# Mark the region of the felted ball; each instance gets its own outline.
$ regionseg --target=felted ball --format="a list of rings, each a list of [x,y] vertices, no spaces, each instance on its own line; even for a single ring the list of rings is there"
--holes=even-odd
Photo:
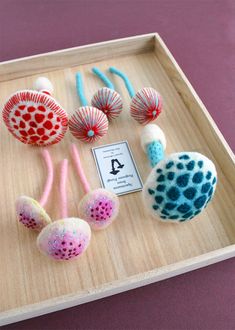
[[[130,113],[133,118],[138,122],[143,125],[145,125],[154,120],[158,117],[162,110],[162,98],[160,94],[155,90],[153,88],[147,87],[146,87],[137,92],[135,96],[132,98],[130,106]]]
[[[91,143],[106,135],[108,128],[108,120],[106,115],[100,110],[95,107],[85,106],[79,108],[71,117],[69,121],[69,128],[74,137],[82,141]]]
[[[35,82],[34,85],[34,89],[38,91],[50,94],[52,94],[54,89],[52,84],[50,80],[48,78],[44,77],[38,77]]]
[[[20,196],[16,201],[16,211],[17,217],[20,223],[21,223],[28,228],[39,231],[44,227],[52,222],[49,216],[44,209],[37,201],[30,197],[26,196]]]
[[[114,221],[118,214],[119,210],[119,200],[117,195],[105,189],[100,188],[95,190],[94,190],[84,196],[80,202],[78,208],[78,212],[79,216],[85,220],[91,225],[92,229],[98,230],[103,229],[110,225]]]
[[[164,151],[166,148],[166,138],[164,133],[162,129],[158,126],[154,124],[148,124],[142,129],[141,138],[141,144],[142,148],[146,153],[146,147],[153,141],[158,141],[162,144]]]
[[[109,88],[105,87],[103,87],[98,90],[94,95],[91,100],[91,103],[93,107],[97,108],[103,112],[108,118],[108,120],[114,119],[119,116],[122,110],[123,104],[122,100],[119,94],[115,91]]]
[[[66,113],[56,100],[49,95],[40,92],[29,90],[23,90],[15,93],[11,96],[4,106],[2,114],[4,122],[11,134],[20,141],[24,143],[39,146],[51,145],[59,142],[63,137],[67,129],[68,123],[68,119]]]
[[[147,208],[153,216],[165,222],[169,221],[178,222],[182,222],[190,220],[200,213],[207,205],[213,196],[216,188],[217,176],[216,169],[212,161],[200,153],[194,152],[182,152],[172,154],[162,160],[153,168],[144,185],[143,194],[144,202]]]
[[[87,248],[89,244],[91,236],[91,232],[89,224],[85,221],[81,219],[77,218],[65,218],[54,222],[43,228],[43,229],[38,236],[37,241],[37,246],[41,253],[53,259],[60,261],[65,260],[69,260],[74,259],[80,257]]]

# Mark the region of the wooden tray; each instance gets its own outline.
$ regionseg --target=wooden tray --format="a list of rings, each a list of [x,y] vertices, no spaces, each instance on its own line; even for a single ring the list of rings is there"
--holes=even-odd
[[[134,193],[120,197],[121,205],[120,217],[106,231],[94,233],[90,247],[79,261],[64,263],[51,261],[39,253],[35,244],[36,234],[27,230],[16,222],[14,203],[17,196],[23,194],[39,198],[44,178],[44,169],[38,148],[28,147],[15,140],[1,122],[0,133],[1,160],[0,164],[1,184],[0,212],[1,220],[0,279],[1,291],[1,306],[0,323],[5,324],[69,307],[161,280],[235,256],[235,225],[234,216],[235,194],[234,190],[235,182],[234,157],[232,152],[199,98],[158,34],[150,34],[54,52],[7,62],[0,64],[0,101],[2,106],[9,94],[19,89],[32,88],[32,84],[36,77],[43,74],[51,79],[55,88],[55,96],[70,114],[80,105],[75,90],[75,72],[79,70],[85,75],[86,93],[89,99],[102,84],[91,72],[91,66],[96,65],[104,71],[111,65],[117,66],[128,74],[136,90],[145,86],[152,86],[162,94],[164,101],[164,110],[157,122],[164,130],[168,139],[167,154],[175,151],[192,150],[202,152],[215,162],[218,173],[218,185],[216,194],[212,202],[205,211],[192,222],[178,225],[161,223],[151,218],[144,209],[140,192]],[[132,120],[128,111],[129,97],[120,78],[112,77],[116,87],[123,97],[125,106],[123,113],[111,126],[108,135],[95,145],[110,143],[127,139],[131,148],[141,176],[144,182],[150,170],[146,159],[139,142],[141,127]],[[78,202],[82,196],[82,189],[71,164],[69,178],[69,213],[76,216]],[[100,186],[90,146],[76,142],[80,149],[84,165],[94,188]],[[55,165],[64,157],[69,157],[69,143],[74,140],[69,131],[64,140],[59,144],[50,148]],[[56,183],[47,208],[53,219],[58,219],[58,192]]]

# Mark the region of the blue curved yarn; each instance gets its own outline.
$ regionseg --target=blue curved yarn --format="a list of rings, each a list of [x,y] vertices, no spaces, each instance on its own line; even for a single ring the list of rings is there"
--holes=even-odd
[[[147,145],[146,150],[147,156],[150,162],[151,166],[151,167],[155,167],[156,164],[164,158],[164,150],[162,145],[161,142],[157,141],[153,141]]]
[[[82,76],[80,72],[77,72],[76,75],[76,85],[77,95],[78,95],[82,106],[87,106],[88,104],[87,100],[84,94],[84,90],[83,85]]]
[[[134,89],[128,77],[122,72],[114,67],[110,67],[109,70],[110,72],[115,74],[122,78],[124,82],[130,96],[132,98],[134,97],[135,93]]]
[[[114,86],[107,76],[101,71],[96,67],[93,67],[92,70],[92,72],[96,75],[103,81],[106,86],[107,87],[113,90],[115,90]]]

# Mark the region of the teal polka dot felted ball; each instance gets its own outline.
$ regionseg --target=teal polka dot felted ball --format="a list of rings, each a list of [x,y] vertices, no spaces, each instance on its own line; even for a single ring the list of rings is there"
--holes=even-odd
[[[216,188],[217,176],[216,169],[212,161],[202,154],[195,152],[180,152],[178,153],[173,153],[157,163],[150,173],[144,186],[143,193],[144,201],[151,214],[163,221],[167,221],[182,222],[193,219],[197,215],[205,208],[213,196]]]

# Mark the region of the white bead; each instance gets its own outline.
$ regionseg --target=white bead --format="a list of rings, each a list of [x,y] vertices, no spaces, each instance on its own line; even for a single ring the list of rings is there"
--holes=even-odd
[[[141,136],[141,145],[144,151],[146,151],[146,146],[151,143],[155,141],[160,141],[165,151],[166,145],[166,138],[164,133],[160,127],[155,124],[148,124],[143,128]]]
[[[35,82],[34,85],[34,89],[36,89],[38,91],[46,91],[50,93],[51,94],[52,94],[54,89],[52,84],[50,80],[48,78],[44,77],[38,77]]]

